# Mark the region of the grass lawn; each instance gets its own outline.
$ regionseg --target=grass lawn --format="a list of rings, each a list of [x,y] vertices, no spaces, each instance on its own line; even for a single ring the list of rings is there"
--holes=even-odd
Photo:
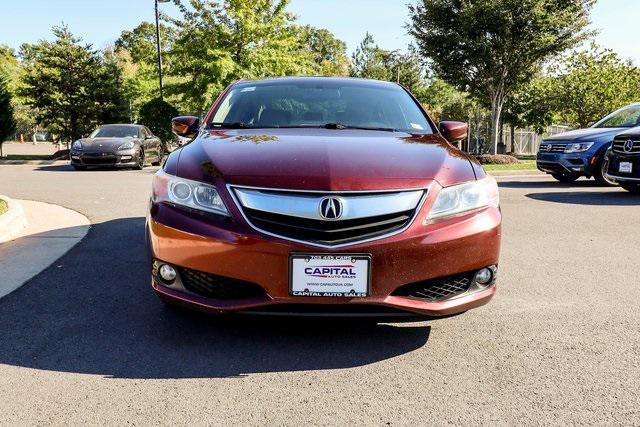
[[[7,155],[3,157],[0,157],[0,160],[49,160],[51,159],[51,155]]]
[[[8,209],[8,205],[6,201],[2,199],[0,199],[0,215],[4,214]]]
[[[521,160],[520,163],[514,164],[488,164],[483,166],[486,171],[498,171],[521,170],[536,170],[536,160]]]

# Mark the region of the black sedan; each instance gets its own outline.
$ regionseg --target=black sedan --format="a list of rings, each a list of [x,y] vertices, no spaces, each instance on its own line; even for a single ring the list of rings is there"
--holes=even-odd
[[[148,163],[159,166],[165,153],[164,145],[161,140],[157,137],[145,126],[133,124],[110,124],[98,127],[88,137],[75,141],[72,146],[70,155],[72,167],[77,170],[83,170],[89,167],[126,167],[141,169]]]

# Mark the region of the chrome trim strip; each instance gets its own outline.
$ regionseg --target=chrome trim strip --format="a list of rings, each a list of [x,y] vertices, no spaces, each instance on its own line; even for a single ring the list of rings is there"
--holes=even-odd
[[[320,203],[327,196],[319,194],[315,196],[291,195],[261,190],[232,188],[243,208],[247,208],[282,215],[317,220],[325,220],[320,214],[319,209]],[[416,191],[353,196],[334,196],[342,205],[342,211],[339,220],[349,220],[386,215],[403,212],[415,209],[421,198],[424,190]]]
[[[611,175],[607,173],[605,173],[604,176],[615,181],[623,181],[640,182],[640,178],[636,178],[622,177],[614,175]]]
[[[285,189],[253,187],[226,184],[227,191],[231,196],[237,208],[248,225],[255,230],[263,234],[285,240],[305,245],[327,249],[336,249],[350,246],[354,246],[390,237],[401,233],[407,230],[414,222],[422,208],[429,194],[430,187],[416,189],[418,188],[399,190],[367,190],[345,191],[300,190],[289,190]],[[396,192],[403,192],[419,190],[423,191],[422,197],[415,209],[413,217],[407,223],[404,227],[395,231],[367,239],[354,241],[347,243],[332,245],[328,245],[295,239],[269,232],[254,225],[245,214],[242,206],[235,193],[234,188],[240,188],[269,191],[285,191],[311,193],[334,194],[373,193]]]

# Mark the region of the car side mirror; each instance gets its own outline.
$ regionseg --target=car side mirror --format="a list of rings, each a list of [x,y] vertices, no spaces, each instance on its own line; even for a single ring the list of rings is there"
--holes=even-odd
[[[451,143],[454,143],[466,139],[468,135],[468,127],[467,123],[463,122],[451,121],[442,121],[439,125],[440,132],[445,139]]]
[[[172,119],[172,129],[173,133],[180,137],[185,138],[192,139],[197,135],[200,125],[200,121],[198,117],[192,116],[180,116]]]

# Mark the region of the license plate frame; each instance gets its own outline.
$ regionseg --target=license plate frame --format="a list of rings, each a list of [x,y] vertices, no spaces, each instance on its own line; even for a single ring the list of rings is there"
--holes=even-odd
[[[296,297],[345,298],[365,298],[371,295],[372,259],[371,254],[361,253],[291,253],[289,256],[289,295]],[[297,272],[295,264],[297,260],[304,262],[311,262],[310,267],[315,268],[329,267],[338,268],[340,266],[353,265],[356,276],[361,275],[363,271],[366,275],[364,282],[361,278],[355,277],[357,283],[349,284],[352,278],[337,279],[343,281],[344,285],[340,286],[335,285],[329,280],[337,278],[330,277],[328,278],[320,277],[317,283],[325,285],[327,287],[332,286],[340,289],[337,291],[328,291],[314,290],[309,287],[310,282],[300,283],[300,276],[310,276],[303,272]],[[351,287],[353,292],[345,292],[343,288]],[[366,265],[359,264],[364,262]],[[323,286],[314,286],[317,288]]]

